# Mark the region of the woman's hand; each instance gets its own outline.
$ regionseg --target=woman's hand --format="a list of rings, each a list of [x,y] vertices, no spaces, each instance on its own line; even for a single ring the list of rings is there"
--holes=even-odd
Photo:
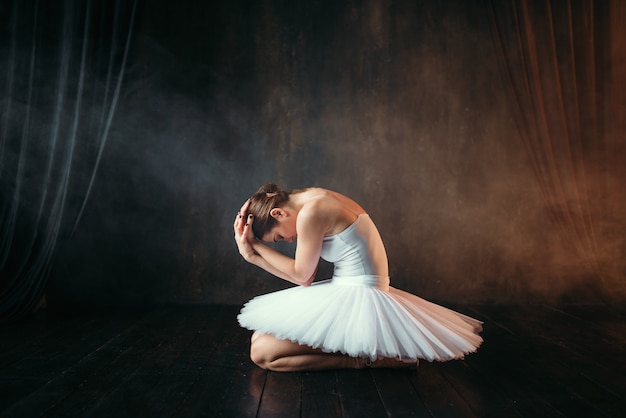
[[[256,255],[251,243],[255,240],[252,230],[253,215],[247,213],[250,202],[249,198],[241,208],[236,217],[234,224],[234,234],[238,249],[243,258],[248,262],[252,262]]]
[[[261,241],[256,239],[252,230],[253,216],[247,212],[251,201],[247,200],[238,213],[233,225],[236,244],[241,255],[245,260],[280,278],[295,284],[307,286],[313,281],[323,238],[323,228],[318,228],[319,239],[317,240],[318,252],[312,259],[314,258],[315,263],[312,267],[311,272],[300,272],[296,270],[296,264],[294,258],[285,255]],[[297,246],[301,246],[300,239]],[[295,254],[298,255],[298,247]]]

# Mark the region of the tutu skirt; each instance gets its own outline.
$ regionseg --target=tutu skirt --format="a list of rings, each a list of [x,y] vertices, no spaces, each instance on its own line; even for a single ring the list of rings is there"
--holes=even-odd
[[[242,327],[330,352],[338,352],[354,357],[369,357],[372,361],[382,358],[394,358],[405,361],[424,359],[428,361],[444,361],[463,358],[465,354],[476,351],[483,340],[478,334],[482,329],[482,322],[388,285],[373,284],[363,285],[363,276],[353,280],[349,278],[331,279],[314,283],[308,287],[299,286],[259,296],[246,303],[237,318]]]

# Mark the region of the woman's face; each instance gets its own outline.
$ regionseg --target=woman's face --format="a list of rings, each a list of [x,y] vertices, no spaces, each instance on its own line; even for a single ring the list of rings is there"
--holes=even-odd
[[[275,226],[268,232],[262,237],[263,241],[270,242],[277,242],[282,241],[293,242],[296,238],[297,234],[296,227],[295,217],[289,216],[290,217],[277,218],[277,222]]]

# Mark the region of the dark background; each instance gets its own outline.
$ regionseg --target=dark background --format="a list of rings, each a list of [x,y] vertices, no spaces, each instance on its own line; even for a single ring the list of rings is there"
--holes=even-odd
[[[603,190],[590,209],[603,272],[601,276],[589,271],[574,248],[552,222],[519,131],[494,33],[494,11],[490,1],[233,1],[156,1],[138,1],[123,84],[109,135],[89,198],[75,230],[71,227],[81,200],[69,201],[47,286],[48,305],[58,308],[109,308],[141,306],[156,303],[241,303],[258,294],[285,287],[285,283],[244,262],[237,253],[231,226],[238,208],[261,184],[272,181],[287,189],[314,186],[331,188],[353,197],[365,207],[379,227],[388,251],[392,285],[436,301],[456,303],[559,301],[570,303],[601,303],[625,300],[624,142],[615,131],[601,163],[588,166],[586,182]],[[66,12],[51,6],[46,19],[58,19]],[[319,277],[328,277],[331,269],[323,264]]]

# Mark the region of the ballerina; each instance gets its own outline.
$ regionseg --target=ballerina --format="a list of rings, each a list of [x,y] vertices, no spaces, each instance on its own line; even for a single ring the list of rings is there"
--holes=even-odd
[[[252,361],[262,368],[275,371],[305,371],[344,368],[385,367],[415,367],[421,358],[428,361],[444,361],[463,358],[477,349],[483,341],[479,334],[483,322],[390,286],[386,252],[377,228],[365,210],[353,200],[337,192],[320,188],[310,188],[286,192],[274,184],[266,184],[243,204],[234,222],[234,233],[239,252],[245,260],[297,286],[255,297],[244,305],[237,319],[241,326],[254,331],[251,340],[250,356]],[[334,263],[332,279],[314,282],[320,258]],[[284,255],[267,244],[280,241],[293,242],[297,240],[294,258]]]

